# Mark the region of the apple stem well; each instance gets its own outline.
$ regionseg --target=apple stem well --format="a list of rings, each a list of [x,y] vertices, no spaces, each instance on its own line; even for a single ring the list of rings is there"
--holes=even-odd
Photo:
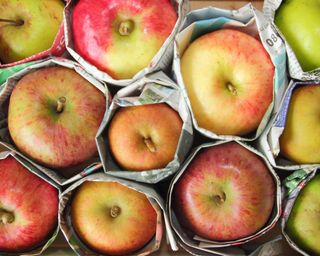
[[[232,83],[228,82],[226,85],[227,88],[231,93],[232,94],[235,96],[237,96],[237,89],[236,88]]]
[[[59,97],[59,99],[57,101],[57,105],[56,109],[57,113],[61,113],[63,110],[66,102],[66,98],[64,97]]]
[[[219,205],[223,204],[226,200],[226,195],[223,191],[221,194],[214,195],[213,198],[214,202],[218,205]]]
[[[145,138],[144,141],[145,144],[152,153],[156,152],[156,148],[154,144],[150,138]]]
[[[115,218],[120,215],[121,211],[121,208],[118,206],[115,205],[111,207],[110,212],[110,216],[113,218]]]
[[[4,19],[0,18],[0,22],[9,23],[12,25],[18,26],[22,26],[24,23],[24,21],[20,19],[18,20],[14,20]]]
[[[119,25],[119,29],[118,30],[120,35],[125,36],[129,35],[133,30],[134,28],[134,22],[131,20],[124,20],[126,21],[121,21]]]
[[[14,217],[13,213],[0,209],[0,224],[9,224],[13,222],[14,221]]]

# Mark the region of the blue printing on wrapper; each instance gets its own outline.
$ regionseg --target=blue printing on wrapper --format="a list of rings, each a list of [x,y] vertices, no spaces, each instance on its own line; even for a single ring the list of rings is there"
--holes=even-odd
[[[285,83],[286,77],[286,73],[282,71],[285,70],[286,70],[286,63],[287,59],[286,56],[286,52],[285,48],[283,48],[281,54],[277,55],[273,58],[273,62],[275,66],[275,75],[274,88],[276,93]]]

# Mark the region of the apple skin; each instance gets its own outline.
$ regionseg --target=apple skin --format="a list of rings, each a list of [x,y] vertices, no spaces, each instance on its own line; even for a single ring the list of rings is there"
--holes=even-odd
[[[63,67],[47,67],[29,73],[22,78],[16,85],[10,98],[8,114],[8,126],[11,137],[17,147],[22,153],[36,161],[36,162],[51,168],[65,168],[76,165],[85,161],[96,155],[97,151],[95,140],[95,136],[102,120],[106,107],[106,100],[104,94],[97,89],[80,75],[71,69]],[[62,113],[57,113],[57,102],[61,97],[65,97],[66,101]]]
[[[199,127],[209,130],[214,133],[221,135],[245,135],[255,130],[259,125],[267,109],[272,101],[273,93],[273,85],[274,67],[267,52],[259,41],[253,37],[242,32],[230,29],[221,29],[216,31],[206,34],[198,38],[190,44],[184,53],[181,59],[181,72],[194,115]]]
[[[40,52],[50,49],[61,25],[63,17],[64,4],[62,0],[0,0],[0,19],[6,19],[18,21],[24,21],[23,25],[16,25],[0,21],[0,60],[4,63],[9,63],[21,60]]]
[[[173,191],[173,208],[181,224],[190,231],[204,238],[216,241],[228,241],[243,238],[253,234],[262,228],[266,223],[270,217],[273,207],[275,199],[275,184],[271,175],[264,162],[256,155],[235,142],[230,142],[201,150],[191,162],[176,184]]]
[[[290,238],[300,247],[304,250],[308,251],[312,255],[320,255],[320,243],[319,245],[320,237],[320,175],[318,174],[305,186],[299,194],[296,200],[292,209],[285,229]]]
[[[275,15],[275,23],[291,47],[297,58],[304,72],[305,71],[310,71],[320,67],[320,0],[285,0],[280,6]]]
[[[294,89],[290,102],[284,130],[280,138],[280,153],[287,158],[299,164],[315,164],[320,163],[320,120],[319,122],[320,110],[319,102],[320,94],[320,85],[305,85],[298,88]]]
[[[98,69],[107,73],[114,79],[127,79],[131,78],[142,69],[148,66],[152,59],[156,54],[172,31],[177,19],[177,15],[169,0],[164,0],[80,0],[74,8],[72,16],[72,29],[74,45],[75,50],[86,60],[97,67]],[[130,21],[130,32],[126,35],[119,34],[119,27],[121,22]]]
[[[182,129],[183,123],[178,113],[165,103],[159,104],[151,104],[127,107],[121,109],[117,111],[111,121],[108,131],[108,140],[111,153],[121,167],[127,170],[136,171],[142,171],[146,170],[164,168],[169,162],[173,160],[178,144]]]
[[[29,171],[18,162],[11,155],[7,158],[0,160],[0,252],[21,252],[30,250],[44,243],[51,233],[57,227],[58,219],[58,190],[48,183]],[[4,224],[3,221],[3,211],[7,213],[13,214],[14,218],[13,222]]]
[[[71,218],[72,224],[80,238],[90,247],[96,251],[108,255],[128,255],[141,248],[152,239],[156,231],[157,215],[153,207],[145,195],[116,182],[98,182],[86,181],[78,189],[73,199],[71,206]],[[113,218],[111,212],[114,207],[119,207],[120,212],[117,216],[113,215]]]

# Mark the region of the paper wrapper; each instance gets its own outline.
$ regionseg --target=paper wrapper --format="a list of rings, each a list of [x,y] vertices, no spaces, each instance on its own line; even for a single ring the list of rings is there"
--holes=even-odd
[[[209,143],[203,144],[198,147],[192,152],[179,171],[172,180],[170,186],[167,200],[167,204],[169,215],[170,224],[178,237],[178,240],[182,247],[196,255],[200,254],[203,255],[248,255],[247,249],[245,244],[265,234],[274,227],[281,214],[281,192],[280,181],[276,173],[263,155],[255,149],[248,145],[240,141],[234,141],[259,156],[264,162],[270,171],[275,183],[276,189],[276,198],[271,216],[265,226],[254,234],[247,237],[231,241],[221,242],[209,240],[196,235],[194,237],[190,237],[184,230],[185,230],[180,224],[172,208],[172,196],[174,187],[190,163],[199,151],[205,148],[211,147],[230,142],[231,141],[220,141],[213,143]],[[253,255],[259,255],[258,252],[263,251],[271,251],[272,249],[266,244],[258,248],[256,252],[252,248],[250,252]],[[280,238],[277,238],[271,241],[274,242]],[[267,255],[273,255],[272,253]]]
[[[285,238],[291,247],[297,251],[301,254],[307,256],[312,255],[307,253],[300,248],[298,246],[289,236],[286,232],[286,224],[288,220],[290,214],[295,202],[301,191],[307,184],[316,174],[317,170],[315,169],[300,169],[296,171],[289,176],[285,180],[283,189],[286,193],[286,197],[284,201],[284,210],[283,214],[281,218],[281,224],[282,232]],[[319,169],[318,172],[319,174]]]
[[[316,164],[297,164],[285,158],[280,155],[280,150],[279,139],[283,132],[285,127],[288,110],[293,90],[298,87],[302,85],[306,85],[317,84],[317,86],[320,86],[320,81],[300,81],[292,80],[289,85],[286,91],[280,107],[274,118],[269,123],[267,127],[262,134],[258,141],[257,147],[265,154],[267,158],[273,166],[280,169],[287,170],[308,169],[318,167],[320,167],[320,163]]]
[[[158,52],[154,57],[148,66],[139,72],[131,79],[124,79],[118,80],[114,79],[109,75],[88,62],[77,53],[74,48],[71,20],[72,20],[72,13],[73,9],[77,2],[76,0],[71,0],[69,4],[65,7],[65,30],[66,46],[68,51],[74,59],[78,62],[87,70],[91,73],[95,75],[98,79],[105,81],[113,85],[120,86],[126,86],[148,74],[158,70],[168,70],[171,66],[173,51],[173,44],[174,38],[180,27],[182,21],[186,14],[189,10],[189,0],[170,0],[177,13],[178,17],[177,21],[174,27],[172,32]]]
[[[93,172],[102,167],[98,155],[94,158],[78,166],[72,167],[65,170],[64,169],[65,177],[57,171],[52,170],[36,163],[26,156],[21,153],[14,145],[10,137],[8,129],[7,121],[9,98],[17,82],[25,75],[31,71],[34,70],[46,67],[55,66],[61,66],[73,69],[87,80],[105,95],[106,95],[106,109],[108,109],[110,99],[110,95],[108,90],[104,83],[100,82],[95,78],[86,72],[78,63],[62,58],[51,58],[43,61],[37,62],[33,65],[27,67],[9,78],[6,83],[0,86],[0,144],[7,148],[31,163],[42,172],[60,185],[65,185],[74,181],[88,174]]]
[[[56,56],[58,57],[63,55],[66,51],[65,41],[64,32],[64,21],[63,19],[57,34],[50,48],[46,50],[23,59],[19,61],[14,62],[5,64],[1,64],[1,61],[0,64],[0,68],[11,67],[18,65],[23,64],[27,62],[38,60],[46,58],[50,56]],[[64,2],[66,3],[70,0],[66,0]]]
[[[70,203],[74,190],[84,182],[86,181],[109,182],[117,182],[123,185],[142,193],[146,195],[157,213],[157,222],[156,235],[148,244],[132,255],[137,255],[139,256],[152,254],[151,253],[159,250],[164,231],[166,232],[167,238],[170,244],[172,250],[176,251],[178,249],[169,223],[167,214],[165,211],[165,203],[162,198],[158,195],[156,191],[149,186],[143,185],[122,179],[116,178],[103,173],[99,173],[87,176],[73,184],[63,192],[60,198],[59,213],[59,221],[61,229],[66,239],[73,250],[79,255],[85,256],[88,255],[99,255],[87,247],[78,236],[72,226],[70,211]]]
[[[301,67],[292,49],[289,44],[285,39],[283,35],[274,23],[274,20],[275,14],[277,10],[280,6],[283,1],[281,0],[265,0],[264,3],[263,8],[263,12],[265,15],[267,19],[269,19],[272,24],[277,32],[282,38],[282,39],[285,43],[288,59],[289,72],[291,77],[296,79],[303,80],[314,80],[319,79],[320,75],[320,68],[308,72],[304,72]]]
[[[258,128],[255,132],[243,137],[227,135],[218,135],[199,126],[192,112],[193,123],[196,130],[207,137],[215,139],[227,139],[246,140],[248,141],[256,139],[261,133],[265,127],[272,113],[278,106],[287,84],[286,72],[286,56],[284,44],[271,25],[267,22],[262,13],[257,10],[250,4],[249,4],[237,10],[226,10],[210,7],[190,12],[183,23],[181,32],[177,35],[174,46],[174,53],[173,70],[175,78],[179,85],[182,89],[188,105],[192,111],[191,104],[188,97],[181,73],[180,62],[180,58],[190,43],[200,36],[213,31],[224,28],[232,28],[246,33],[256,38],[260,38],[261,42],[269,54],[272,61],[275,67],[274,82],[274,93],[273,100],[266,112]]]
[[[48,177],[46,176],[27,161],[18,155],[11,151],[2,151],[4,152],[0,152],[0,160],[5,159],[10,156],[14,157],[16,160],[32,173],[36,175],[50,184],[58,190],[59,194],[59,196],[61,191],[59,185],[52,180],[48,179]],[[29,251],[21,253],[22,252],[12,253],[0,252],[0,255],[5,256],[11,256],[15,255],[26,256],[39,255],[43,253],[53,242],[56,238],[58,234],[59,230],[58,219],[57,221],[57,226],[52,232],[51,236],[41,245]],[[29,185],[32,186],[32,184]]]
[[[175,83],[171,80],[162,72],[158,72],[146,77],[145,77],[122,89],[115,95],[109,110],[102,123],[97,135],[97,143],[100,156],[105,172],[111,175],[147,183],[156,183],[168,177],[177,171],[190,149],[193,141],[193,133],[190,113],[183,97],[183,96]],[[113,159],[109,148],[107,136],[108,127],[111,120],[117,110],[122,107],[134,106],[148,104],[155,104],[158,103],[166,103],[178,112],[183,122],[182,130],[176,152],[175,151],[174,159],[164,168],[145,171],[140,172],[124,170],[119,167]]]

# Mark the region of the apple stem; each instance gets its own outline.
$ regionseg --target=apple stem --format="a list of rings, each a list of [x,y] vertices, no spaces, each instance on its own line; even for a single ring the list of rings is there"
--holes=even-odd
[[[126,20],[121,22],[120,21],[118,32],[119,30],[120,35],[125,36],[129,35],[133,30],[134,26],[134,24],[132,20]]]
[[[5,211],[6,210],[0,210],[0,225],[1,223],[3,224],[12,223],[14,221],[14,217],[13,213]]]
[[[0,18],[0,22],[10,23],[17,26],[22,26],[24,23],[24,21],[20,19],[21,20],[14,20],[4,19]]]
[[[121,208],[118,206],[115,205],[111,207],[110,211],[110,215],[112,218],[116,218],[121,212]]]
[[[214,195],[213,198],[216,204],[220,205],[226,201],[226,196],[224,192],[220,193],[222,194]]]
[[[227,84],[227,89],[235,96],[237,96],[237,91],[234,85],[229,82]]]
[[[57,107],[56,109],[57,113],[61,113],[63,110],[66,102],[66,98],[64,97],[59,97],[59,99],[57,101]]]
[[[154,144],[150,138],[146,138],[145,137],[144,142],[150,151],[150,152],[154,153],[156,152],[156,148]]]

